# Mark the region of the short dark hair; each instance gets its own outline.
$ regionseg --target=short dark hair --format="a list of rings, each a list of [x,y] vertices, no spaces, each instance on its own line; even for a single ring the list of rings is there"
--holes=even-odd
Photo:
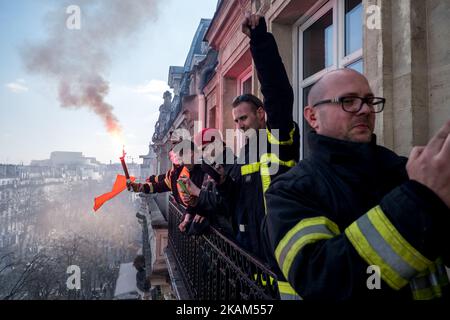
[[[263,103],[259,98],[254,95],[250,94],[242,94],[244,95],[240,95],[235,98],[232,103],[233,108],[237,107],[240,104],[244,102],[250,103],[250,104],[255,107],[253,111],[257,112],[255,111],[260,107],[264,109],[264,107]]]

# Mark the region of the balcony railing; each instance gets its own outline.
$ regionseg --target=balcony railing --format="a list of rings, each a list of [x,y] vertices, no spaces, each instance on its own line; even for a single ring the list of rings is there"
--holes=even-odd
[[[250,255],[233,242],[228,239],[212,226],[206,234],[199,236],[188,236],[177,229],[183,216],[184,208],[180,206],[170,196],[169,207],[169,248],[172,252],[182,276],[184,284],[191,299],[200,300],[268,300],[279,299],[278,283],[275,275],[259,261]]]

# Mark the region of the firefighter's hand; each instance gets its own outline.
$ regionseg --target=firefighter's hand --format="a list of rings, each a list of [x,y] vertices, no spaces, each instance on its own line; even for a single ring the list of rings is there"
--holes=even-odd
[[[206,218],[200,215],[196,214],[193,220],[194,223],[202,223],[205,219]]]
[[[184,203],[190,206],[195,207],[197,205],[198,201],[198,197],[193,196],[185,193],[181,193],[181,196]]]
[[[410,179],[418,182],[426,186],[442,199],[445,204],[450,208],[450,123],[450,119],[430,141],[425,147],[415,147],[412,151],[407,166],[407,171]]]
[[[178,179],[181,180],[186,186],[187,190],[191,196],[198,197],[200,193],[200,190],[188,177],[182,176]]]
[[[153,188],[151,184],[149,183],[143,183],[129,182],[131,183],[127,183],[127,189],[130,191],[140,193],[144,193],[149,194],[147,193],[152,193]]]
[[[136,192],[142,192],[143,188],[143,187],[141,183],[131,182],[127,182],[127,188],[129,191]]]
[[[186,228],[191,218],[191,215],[190,214],[186,214],[183,221],[180,223],[178,227],[181,232],[185,232],[186,230]]]
[[[251,14],[247,12],[244,19],[241,24],[242,32],[250,38],[254,35],[255,31],[258,34],[267,32],[267,28],[264,17],[260,15],[256,14]]]

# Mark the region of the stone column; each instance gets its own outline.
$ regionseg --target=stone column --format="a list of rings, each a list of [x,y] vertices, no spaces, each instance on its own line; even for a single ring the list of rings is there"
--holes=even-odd
[[[428,93],[427,58],[426,1],[418,0],[366,0],[364,3],[366,11],[376,4],[381,11],[381,29],[368,29],[367,24],[368,20],[365,21],[364,46],[365,71],[376,94],[381,94],[389,100],[385,111],[377,120],[377,133],[380,137],[380,143],[403,155],[408,155],[413,145],[424,145],[428,139]]]

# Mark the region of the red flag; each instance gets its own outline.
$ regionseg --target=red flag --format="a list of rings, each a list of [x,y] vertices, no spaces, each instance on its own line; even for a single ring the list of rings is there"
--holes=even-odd
[[[126,177],[122,175],[117,175],[116,180],[111,191],[112,192],[106,193],[104,194],[99,196],[94,199],[94,208],[93,206],[94,211],[96,211],[107,201],[111,199],[119,194],[126,189]],[[133,183],[135,181],[135,177],[130,177],[130,179]]]

